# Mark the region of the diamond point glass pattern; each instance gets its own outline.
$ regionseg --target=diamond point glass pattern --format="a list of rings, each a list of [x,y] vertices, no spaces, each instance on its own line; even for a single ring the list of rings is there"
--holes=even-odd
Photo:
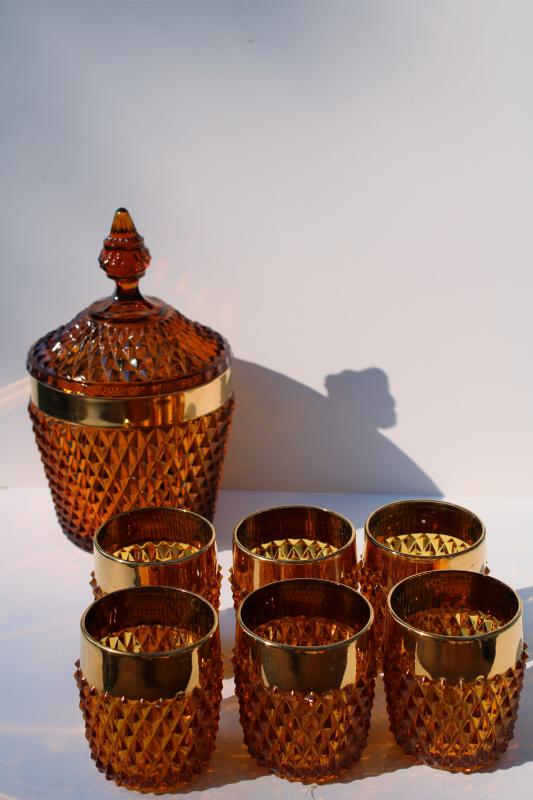
[[[378,649],[378,661],[380,661],[385,626],[387,594],[396,583],[410,575],[430,570],[439,570],[452,568],[480,572],[485,571],[485,532],[483,524],[479,518],[467,509],[446,502],[429,500],[408,500],[391,503],[373,512],[366,522],[363,556],[358,566],[360,589],[372,604],[375,616],[374,630]]]
[[[178,625],[167,625],[159,624],[145,625],[140,624],[119,629],[105,635],[101,639],[101,643],[105,646],[120,652],[137,653],[164,652],[186,647],[199,641],[200,637],[197,632]]]
[[[334,553],[339,549],[329,543],[320,541],[316,539],[310,539],[301,538],[297,539],[279,539],[264,543],[250,550],[254,554],[275,560],[283,559],[288,560],[306,560],[320,558]]]
[[[369,627],[370,609],[361,596],[348,587],[326,581],[298,579],[271,583],[247,596],[239,612],[234,657],[235,683],[245,744],[258,763],[277,775],[288,780],[319,783],[334,779],[358,759],[367,741],[375,684],[375,656]],[[283,616],[276,616],[277,607],[285,612]],[[283,651],[275,650],[278,645],[283,645]],[[361,631],[362,639],[354,639]]]
[[[203,666],[207,671],[204,689],[196,689],[189,695],[155,701],[133,700],[114,696],[90,686],[84,677],[77,661],[75,676],[80,698],[80,706],[85,722],[85,731],[92,757],[98,769],[120,786],[145,792],[164,793],[178,788],[190,780],[206,766],[215,747],[222,690],[222,669],[216,662]]]
[[[144,507],[110,517],[96,532],[94,539],[94,570],[92,574],[91,585],[95,598],[119,589],[140,586],[172,586],[188,590],[205,598],[217,611],[219,607],[222,574],[217,555],[215,528],[207,519],[189,510],[173,507]]]
[[[233,541],[233,565],[230,575],[235,609],[253,589],[274,581],[293,578],[313,577],[337,581],[353,587],[357,587],[357,564],[355,530],[349,520],[333,511],[310,506],[285,506],[263,510],[247,516],[235,527]]]
[[[239,688],[237,692],[240,706],[240,719],[247,748],[258,763],[280,777],[290,780],[306,782],[325,782],[336,778],[359,758],[367,742],[374,691],[374,679],[362,676],[355,685],[320,693],[285,691],[274,688],[266,691],[262,682],[246,674],[246,665],[235,665],[235,673]]]
[[[412,533],[392,536],[385,539],[384,544],[390,549],[403,554],[410,555],[430,556],[434,557],[448,555],[468,549],[468,543],[457,537],[438,533],[414,532]]]
[[[91,537],[103,519],[118,512],[149,505],[177,505],[194,510],[209,518],[213,516],[233,406],[230,373],[232,357],[228,342],[217,332],[190,320],[158,298],[143,297],[137,284],[150,263],[150,255],[125,208],[117,211],[100,257],[100,265],[116,284],[114,295],[91,304],[66,324],[40,338],[30,349],[26,366],[32,378],[32,398],[29,409],[38,446],[53,497],[58,519],[66,535],[82,548],[92,549]]]
[[[29,410],[37,443],[51,491],[58,520],[67,536],[84,549],[93,550],[92,537],[100,525],[112,515],[136,508],[158,505],[181,506],[212,519],[214,512],[234,403],[231,399],[214,412],[177,425],[132,429],[92,427],[72,424],[46,415],[31,402]]]
[[[158,541],[152,541],[138,542],[121,547],[113,552],[114,556],[126,562],[136,562],[171,561],[183,559],[198,552],[199,548],[190,543],[179,542],[175,541],[167,541],[163,539]]]
[[[430,766],[456,771],[470,772],[487,765],[505,751],[513,735],[527,658],[526,648],[523,642],[521,601],[507,585],[487,576],[469,571],[445,570],[422,573],[405,579],[396,585],[389,595],[385,645],[383,657],[385,690],[391,731],[404,750]]]
[[[505,672],[488,679],[481,677],[474,681],[460,681],[454,684],[443,678],[437,681],[414,675],[405,659],[384,655],[384,675],[390,728],[398,744],[408,753],[429,765],[455,771],[469,772],[487,765],[504,752],[513,736],[523,682],[527,654],[525,649],[516,664]]]
[[[110,593],[89,606],[81,620],[81,652],[75,675],[91,755],[100,771],[119,785],[143,792],[163,793],[176,790],[199,773],[208,762],[215,745],[221,700],[223,671],[218,620],[213,608],[198,595],[173,587],[148,586],[131,588]]]

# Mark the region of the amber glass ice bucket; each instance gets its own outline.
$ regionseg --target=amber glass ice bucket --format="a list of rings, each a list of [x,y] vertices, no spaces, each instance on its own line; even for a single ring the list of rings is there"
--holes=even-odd
[[[230,377],[231,351],[224,337],[204,326],[191,321],[160,299],[142,296],[137,285],[149,264],[151,258],[126,209],[118,210],[100,256],[100,266],[116,284],[114,295],[89,306],[68,323],[38,340],[29,351],[27,367],[31,377],[30,417],[62,531],[78,545],[91,551],[95,530],[112,515],[146,506],[174,506],[188,509],[212,520],[233,407],[233,396]]]

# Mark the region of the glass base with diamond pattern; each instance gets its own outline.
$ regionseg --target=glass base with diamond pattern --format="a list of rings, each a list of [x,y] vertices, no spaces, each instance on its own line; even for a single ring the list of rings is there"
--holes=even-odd
[[[262,510],[250,515],[239,522],[234,531],[233,548],[233,565],[231,580],[235,609],[251,591],[271,582],[293,578],[316,578],[337,581],[353,587],[357,586],[357,566],[355,530],[351,522],[336,512],[309,506],[287,506]]]
[[[499,581],[480,574],[452,571],[419,574],[401,581],[390,593],[384,654],[384,677],[390,726],[396,740],[408,754],[431,766],[456,771],[469,772],[486,766],[506,750],[514,730],[527,657],[522,638],[521,603],[515,593]]]
[[[119,785],[145,792],[163,793],[175,790],[190,780],[205,767],[215,746],[222,686],[222,667],[217,616],[212,607],[196,594],[168,587],[147,587],[121,590],[107,595],[89,607],[82,618],[82,648],[75,675],[91,754],[99,770]]]
[[[358,569],[360,589],[372,604],[375,615],[375,633],[378,650],[378,662],[381,662],[381,653],[384,631],[387,594],[396,583],[410,575],[430,570],[453,569],[481,572],[486,571],[485,538],[485,528],[480,519],[470,511],[459,506],[444,502],[429,500],[409,500],[395,502],[378,509],[371,514],[365,525],[365,540],[362,558]]]
[[[358,759],[367,741],[375,684],[375,659],[371,636],[372,610],[367,601],[353,589],[327,581],[299,579],[272,583],[248,595],[239,609],[234,660],[236,689],[245,744],[257,763],[283,778],[307,782],[322,782],[335,778]]]
[[[213,516],[234,402],[232,398],[214,412],[174,425],[146,428],[101,428],[75,424],[49,416],[30,402],[29,410],[37,443],[51,491],[58,520],[65,534],[76,544],[86,550],[92,551],[94,533],[110,516],[136,508],[150,506],[176,506],[189,509],[209,519]]]

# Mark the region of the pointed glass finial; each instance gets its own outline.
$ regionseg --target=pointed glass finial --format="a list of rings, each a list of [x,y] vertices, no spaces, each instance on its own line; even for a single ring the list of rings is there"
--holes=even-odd
[[[115,213],[111,228],[111,234],[137,234],[136,228],[130,215],[126,208],[119,208]]]
[[[136,282],[139,278],[143,276],[150,262],[150,254],[144,243],[143,237],[139,235],[128,211],[124,208],[119,208],[115,213],[110,233],[104,241],[104,245],[99,257],[99,262],[109,278],[113,279],[120,283],[132,281]]]

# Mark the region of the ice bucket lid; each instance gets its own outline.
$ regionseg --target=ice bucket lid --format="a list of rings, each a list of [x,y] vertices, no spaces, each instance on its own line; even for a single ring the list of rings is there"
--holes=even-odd
[[[112,297],[94,302],[66,324],[40,338],[29,350],[26,369],[38,383],[68,394],[99,398],[133,398],[182,392],[214,381],[220,376],[227,376],[232,357],[228,342],[214,330],[188,319],[171,306],[154,297],[142,297],[137,284],[150,264],[150,255],[127,210],[122,207],[116,211],[109,236],[105,240],[99,259],[101,268],[117,283]]]

